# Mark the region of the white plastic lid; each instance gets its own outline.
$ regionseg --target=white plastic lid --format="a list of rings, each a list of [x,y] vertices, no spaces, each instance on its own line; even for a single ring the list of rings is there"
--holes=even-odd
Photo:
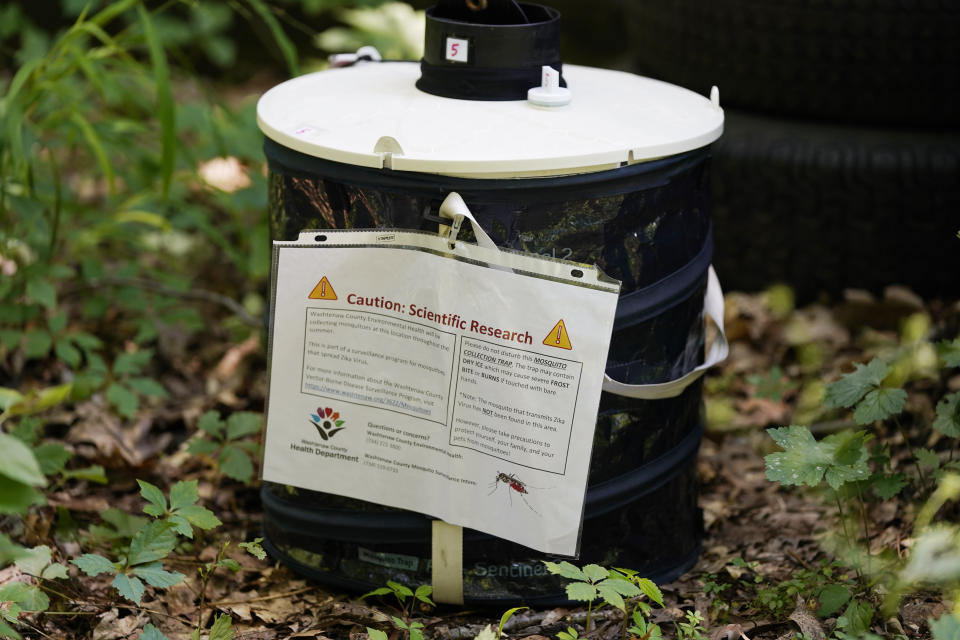
[[[541,107],[526,101],[476,101],[445,98],[421,92],[414,85],[421,71],[417,62],[363,63],[348,68],[332,69],[295,78],[273,88],[260,98],[257,109],[259,126],[269,138],[289,148],[320,158],[358,166],[476,178],[526,177],[587,173],[681,153],[705,146],[722,135],[723,110],[703,96],[671,84],[623,72],[564,64],[564,76],[572,93],[571,103],[558,107]]]

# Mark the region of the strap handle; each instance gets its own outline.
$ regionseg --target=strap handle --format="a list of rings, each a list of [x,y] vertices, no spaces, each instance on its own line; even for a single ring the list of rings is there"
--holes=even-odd
[[[704,312],[714,323],[720,331],[708,351],[705,362],[678,379],[662,383],[632,385],[616,381],[605,374],[603,391],[635,399],[652,400],[676,397],[704,374],[706,370],[725,359],[729,352],[729,346],[724,330],[724,303],[722,290],[717,275],[711,265],[708,270],[708,281],[705,295]]]
[[[463,220],[467,219],[470,223],[477,241],[478,246],[499,251],[499,247],[495,243],[483,229],[472,214],[461,196],[456,192],[450,192],[443,201],[438,212],[440,217],[451,219],[450,231],[446,236],[450,244],[450,248],[454,249]]]

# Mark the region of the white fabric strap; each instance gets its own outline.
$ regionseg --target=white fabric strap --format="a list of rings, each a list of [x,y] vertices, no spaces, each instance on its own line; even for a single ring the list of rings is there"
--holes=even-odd
[[[453,220],[448,238],[452,246],[455,242],[461,225],[464,218],[470,221],[478,246],[495,250],[499,249],[495,242],[491,239],[476,220],[460,195],[455,192],[450,192],[441,204],[438,212],[441,217],[449,218]]]
[[[677,397],[691,384],[701,377],[707,369],[724,360],[730,351],[724,331],[724,304],[723,295],[719,281],[712,265],[708,271],[708,282],[705,296],[704,307],[705,314],[710,317],[718,329],[718,334],[711,346],[703,363],[682,377],[662,383],[632,385],[616,381],[605,374],[603,391],[636,399],[651,400]]]

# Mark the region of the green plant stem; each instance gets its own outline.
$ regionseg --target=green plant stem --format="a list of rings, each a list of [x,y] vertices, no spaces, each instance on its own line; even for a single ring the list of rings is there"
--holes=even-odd
[[[56,249],[58,241],[61,221],[62,199],[61,176],[58,163],[56,159],[56,154],[54,150],[48,150],[51,170],[54,186],[53,220],[51,225],[50,240],[48,248],[48,264],[51,262],[56,254]]]
[[[838,509],[841,525],[846,542],[851,548],[854,546],[854,542],[850,534],[847,526],[846,519],[839,493],[834,491],[835,498]],[[862,575],[859,568],[855,567],[856,575],[857,573],[858,581],[862,581]]]
[[[926,489],[928,485],[926,478],[921,468],[905,431],[900,422],[899,418],[895,416],[894,421],[897,429],[901,436],[915,466],[917,471],[922,489]]]
[[[586,620],[585,625],[585,635],[589,635],[591,626],[591,621],[592,609],[593,599],[588,604],[588,608]]]
[[[861,519],[864,532],[867,558],[868,565],[867,572],[869,575],[872,556],[870,547],[871,541],[868,525],[868,519],[865,501],[864,500],[861,487],[859,482],[856,483],[859,505],[860,505]]]
[[[32,630],[45,638],[52,640],[54,640],[52,636],[49,635],[44,632],[38,627],[22,619],[17,622],[28,627]]]
[[[205,567],[198,568],[201,577],[200,598],[198,610],[197,626],[196,628],[198,632],[202,629],[204,608],[206,603],[206,589],[209,581],[213,573],[216,569],[217,564],[221,561],[228,543],[224,542],[220,547],[213,563]]]

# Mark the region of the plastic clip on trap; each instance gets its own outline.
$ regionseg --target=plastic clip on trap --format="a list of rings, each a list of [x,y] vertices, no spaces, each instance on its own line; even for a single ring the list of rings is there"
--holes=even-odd
[[[451,220],[437,216],[447,194],[458,192],[483,230],[499,246],[592,264],[622,283],[593,443],[579,561],[634,568],[655,581],[671,580],[692,566],[699,552],[702,529],[695,460],[702,433],[702,371],[727,353],[722,331],[722,293],[710,267],[712,246],[708,181],[709,145],[723,133],[723,112],[715,102],[682,88],[626,73],[560,63],[558,12],[540,5],[489,0],[485,5],[447,0],[427,11],[424,59],[420,63],[360,64],[297,77],[268,91],[258,103],[258,121],[266,137],[264,149],[269,162],[269,212],[273,239],[295,240],[302,229],[409,229],[435,232]],[[263,483],[265,543],[272,555],[298,572],[330,585],[362,592],[390,580],[422,585],[432,581],[432,522],[427,516],[333,495]],[[507,541],[467,529],[463,531],[461,596],[466,603],[548,605],[566,601],[564,581],[545,572],[544,555]],[[532,97],[565,88],[572,98],[565,105],[543,106]],[[705,314],[713,318],[721,330],[705,359]],[[544,79],[546,66],[557,74]]]

